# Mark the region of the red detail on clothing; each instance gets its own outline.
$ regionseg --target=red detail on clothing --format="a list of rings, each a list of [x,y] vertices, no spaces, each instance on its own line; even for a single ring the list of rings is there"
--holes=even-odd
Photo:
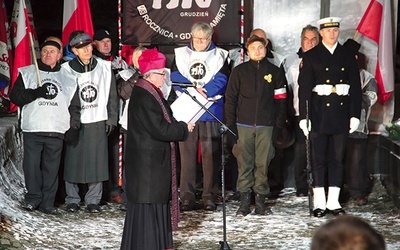
[[[275,100],[284,99],[286,99],[287,95],[286,93],[283,93],[279,94],[275,94],[274,97]]]

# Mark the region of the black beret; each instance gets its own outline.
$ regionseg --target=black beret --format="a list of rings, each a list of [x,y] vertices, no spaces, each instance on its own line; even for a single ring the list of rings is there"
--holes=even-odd
[[[60,44],[54,41],[47,41],[43,42],[40,46],[40,50],[42,50],[43,47],[48,46],[53,46],[59,49],[60,51],[61,49],[61,48]]]

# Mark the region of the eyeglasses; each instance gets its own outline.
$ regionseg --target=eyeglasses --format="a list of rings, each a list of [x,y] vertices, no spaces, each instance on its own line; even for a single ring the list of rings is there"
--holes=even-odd
[[[193,41],[198,42],[202,42],[200,43],[207,42],[210,38],[211,37],[204,38],[192,37]]]
[[[153,74],[162,75],[160,76],[164,76],[167,74],[165,72],[161,73],[157,72],[153,72]]]

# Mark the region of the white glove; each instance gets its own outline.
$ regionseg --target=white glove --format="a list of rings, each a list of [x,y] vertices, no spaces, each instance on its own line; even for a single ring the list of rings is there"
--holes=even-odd
[[[309,133],[310,130],[311,132],[311,122],[312,121],[308,120],[308,127],[307,125],[307,121],[306,119],[302,119],[301,121],[300,119],[299,126],[302,130],[305,136],[307,137]]]
[[[350,85],[346,84],[337,84],[335,85],[336,87],[336,94],[339,95],[343,96],[348,95],[350,87]]]
[[[314,87],[314,91],[317,92],[317,93],[319,96],[330,95],[332,91],[332,85],[323,84],[319,84]]]
[[[352,133],[357,130],[358,127],[360,123],[360,120],[359,119],[355,117],[351,117],[350,120],[350,128],[349,133]]]

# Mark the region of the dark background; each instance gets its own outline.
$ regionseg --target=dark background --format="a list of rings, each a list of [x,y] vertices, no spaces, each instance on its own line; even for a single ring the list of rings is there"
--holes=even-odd
[[[64,0],[31,0],[32,9],[34,20],[35,28],[40,42],[48,36],[52,34],[61,38],[62,23],[63,15],[63,4]],[[118,0],[89,0],[90,5],[94,30],[105,28],[111,31],[112,39],[117,45],[118,38]],[[5,0],[7,12],[10,20],[13,8],[14,2],[13,0]],[[117,46],[112,47],[117,50]]]
[[[35,28],[39,38],[39,42],[49,35],[55,35],[61,38],[61,34],[63,13],[63,0],[31,0],[32,10],[34,17]],[[113,48],[115,54],[118,50],[118,0],[89,0],[91,11],[94,30],[104,28],[110,30],[113,38]],[[395,63],[395,99],[400,100],[400,45],[399,20],[396,20],[397,24],[397,33],[395,53],[394,57]],[[245,36],[247,38],[252,28],[250,24],[252,24],[253,20],[251,12],[245,12]],[[5,0],[7,11],[10,19],[13,8],[13,0]],[[253,0],[245,0],[245,11],[253,9]],[[395,101],[397,102],[395,110],[395,118],[400,118],[400,101]],[[163,48],[167,54],[172,52],[172,48]],[[400,16],[398,12],[398,17]]]

